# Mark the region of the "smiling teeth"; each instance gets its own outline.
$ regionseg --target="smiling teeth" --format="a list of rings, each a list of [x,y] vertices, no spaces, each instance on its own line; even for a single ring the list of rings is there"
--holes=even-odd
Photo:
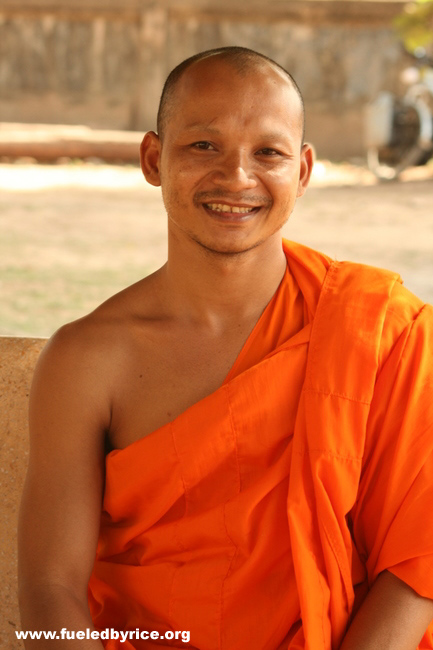
[[[256,208],[252,207],[229,206],[225,204],[206,204],[211,210],[216,211],[230,213],[247,213],[251,212]]]

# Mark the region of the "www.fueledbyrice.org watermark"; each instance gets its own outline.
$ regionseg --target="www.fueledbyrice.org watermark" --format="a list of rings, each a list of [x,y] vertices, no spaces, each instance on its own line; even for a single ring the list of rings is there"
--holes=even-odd
[[[31,639],[40,639],[91,640],[117,640],[124,644],[126,641],[141,640],[179,640],[186,643],[190,641],[190,631],[176,631],[168,630],[162,633],[155,631],[139,630],[141,629],[119,631],[112,628],[107,628],[103,630],[96,630],[87,628],[86,630],[73,631],[63,628],[59,631],[16,631],[15,633],[18,639],[24,640],[28,638]]]

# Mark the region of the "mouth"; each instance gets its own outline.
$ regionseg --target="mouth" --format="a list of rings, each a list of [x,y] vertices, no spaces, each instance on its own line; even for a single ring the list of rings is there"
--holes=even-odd
[[[204,203],[202,204],[206,211],[214,216],[228,220],[242,221],[247,219],[258,212],[262,206],[231,205],[224,203]]]

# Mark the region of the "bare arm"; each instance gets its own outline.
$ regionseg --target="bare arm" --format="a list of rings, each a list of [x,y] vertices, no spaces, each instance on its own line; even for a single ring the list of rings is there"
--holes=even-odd
[[[21,505],[19,529],[19,593],[22,630],[85,630],[93,627],[87,603],[87,586],[93,565],[98,537],[104,476],[104,433],[110,422],[110,409],[104,370],[101,366],[91,327],[89,333],[85,327],[68,326],[56,334],[44,351],[36,370],[30,397],[30,461]],[[54,650],[58,647],[74,650],[96,650],[103,648],[100,640],[26,640],[25,649]]]
[[[378,577],[354,619],[339,650],[415,650],[433,617],[433,601],[420,596],[405,583],[388,571],[384,571]]]

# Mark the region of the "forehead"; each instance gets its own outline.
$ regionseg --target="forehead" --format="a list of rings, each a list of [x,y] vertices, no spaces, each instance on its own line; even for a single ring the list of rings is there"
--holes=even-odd
[[[183,125],[190,123],[211,122],[227,119],[232,122],[237,122],[247,126],[247,122],[259,120],[271,122],[283,121],[289,131],[301,125],[302,111],[300,99],[289,78],[281,70],[264,60],[256,62],[246,68],[237,66],[219,57],[215,56],[193,63],[181,76],[174,91],[171,122]]]

